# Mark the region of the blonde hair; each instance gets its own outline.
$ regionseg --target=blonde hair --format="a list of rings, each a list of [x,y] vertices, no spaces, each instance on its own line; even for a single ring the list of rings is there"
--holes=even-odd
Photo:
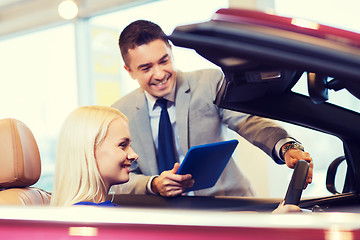
[[[81,201],[93,201],[97,202],[106,197],[106,188],[98,169],[95,157],[95,150],[99,143],[103,141],[107,133],[110,123],[116,119],[121,118],[128,122],[126,116],[116,109],[111,107],[99,106],[86,106],[78,108],[71,113],[64,122],[59,135],[56,159],[55,174],[51,205],[60,206],[68,206]]]

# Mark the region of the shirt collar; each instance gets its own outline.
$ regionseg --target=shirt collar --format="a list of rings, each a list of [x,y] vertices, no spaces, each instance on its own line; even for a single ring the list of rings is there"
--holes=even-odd
[[[155,104],[158,98],[152,95],[146,91],[144,91],[146,99],[147,99],[148,107],[149,111],[150,111],[154,110]],[[169,102],[174,103],[175,101],[175,96],[176,82],[172,90],[169,94],[164,96],[163,98],[167,99]]]

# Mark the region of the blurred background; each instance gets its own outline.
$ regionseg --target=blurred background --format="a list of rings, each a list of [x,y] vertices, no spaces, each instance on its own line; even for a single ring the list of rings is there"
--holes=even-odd
[[[52,192],[52,186],[57,139],[61,125],[67,115],[78,106],[87,105],[110,105],[123,95],[138,87],[137,82],[131,79],[123,68],[123,64],[117,44],[119,34],[126,25],[137,19],[147,19],[159,24],[168,35],[177,26],[209,20],[214,12],[220,8],[235,7],[259,10],[290,17],[299,17],[316,21],[320,23],[353,31],[360,32],[359,17],[360,2],[356,0],[302,0],[168,0],[76,0],[72,1],[52,0],[0,0],[0,118],[16,118],[28,125],[33,132],[38,143],[42,161],[42,176],[36,186]],[[238,137],[241,143],[235,153],[238,164],[254,185],[259,197],[284,197],[292,171],[284,166],[278,166],[267,156],[244,140],[229,132],[228,138]],[[327,167],[336,157],[343,155],[342,144],[340,140],[332,136],[284,123],[280,123],[297,139],[302,143],[312,156],[315,164],[314,181],[303,194],[303,196],[322,196],[329,195],[325,187],[325,179]],[[218,68],[189,49],[174,47],[175,63],[180,70],[187,71],[203,68]],[[344,90],[334,93],[330,91],[330,101],[358,112],[360,108],[358,100]],[[294,87],[295,91],[307,95],[306,79]]]

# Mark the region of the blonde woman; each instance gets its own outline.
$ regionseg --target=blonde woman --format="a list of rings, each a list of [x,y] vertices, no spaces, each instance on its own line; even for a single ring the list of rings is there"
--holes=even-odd
[[[114,108],[102,106],[84,106],[76,109],[68,116],[63,125],[59,136],[56,160],[54,188],[52,194],[51,205],[58,206],[69,206],[74,204],[114,206],[111,202],[106,200],[110,187],[115,184],[120,184],[129,181],[130,166],[132,161],[137,160],[138,156],[130,146],[131,137],[126,116]]]
[[[84,205],[117,206],[110,201],[106,201],[109,190],[112,185],[128,182],[131,162],[137,160],[138,156],[130,146],[131,137],[126,116],[116,109],[110,107],[98,106],[86,106],[75,109],[66,119],[61,129],[58,144],[56,160],[54,188],[52,194],[51,205],[57,206]],[[284,205],[283,201],[273,213],[283,213],[300,211],[299,206],[289,205]]]

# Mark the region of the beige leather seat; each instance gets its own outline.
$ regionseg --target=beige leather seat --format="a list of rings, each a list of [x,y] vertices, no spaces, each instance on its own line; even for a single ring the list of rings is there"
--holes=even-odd
[[[40,177],[41,171],[41,163],[39,151],[36,141],[30,129],[25,124],[18,120],[17,119],[0,119],[0,205],[48,205],[50,202],[50,194],[45,191],[31,186],[37,182]]]

